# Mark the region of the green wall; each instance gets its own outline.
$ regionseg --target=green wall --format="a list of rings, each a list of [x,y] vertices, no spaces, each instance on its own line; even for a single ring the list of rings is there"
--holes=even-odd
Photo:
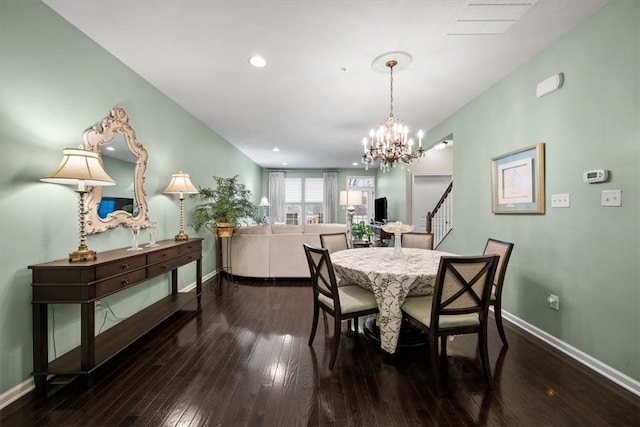
[[[145,185],[148,199],[150,219],[158,222],[158,239],[172,238],[178,230],[178,200],[162,193],[172,174],[181,170],[190,173],[194,185],[211,186],[213,175],[228,176],[239,174],[242,180],[253,192],[258,203],[263,171],[234,147],[157,90],[39,1],[1,0],[0,6],[0,259],[0,394],[29,378],[32,368],[31,315],[31,273],[26,266],[64,257],[78,246],[77,196],[70,187],[39,182],[39,178],[51,172],[61,161],[63,148],[82,144],[82,131],[105,118],[113,107],[124,107],[137,136],[149,153]],[[126,317],[165,295],[169,287],[169,277],[151,281],[108,301],[118,316]],[[57,355],[79,344],[78,307],[55,305],[55,321],[49,335],[55,337]],[[98,252],[130,245],[128,230],[119,228],[88,237],[88,246]],[[213,238],[203,231],[199,234],[204,237],[203,271],[205,275],[215,271],[217,255]],[[196,269],[188,265],[180,270],[180,288],[194,283]],[[187,198],[185,202],[187,223],[195,201]],[[104,313],[98,312],[97,323],[101,323]],[[186,232],[192,236],[197,234],[187,226]],[[143,231],[141,241],[146,242],[147,234]]]
[[[515,246],[507,274],[503,299],[504,309],[634,379],[640,381],[640,214],[639,210],[640,128],[640,24],[640,3],[636,0],[615,0],[600,12],[429,132],[435,138],[454,133],[454,230],[441,249],[462,254],[480,253],[488,236],[513,241]],[[490,158],[537,142],[544,142],[546,149],[546,215],[495,215],[491,213]],[[561,90],[539,99],[534,95],[537,83],[558,72],[564,72],[565,82]],[[603,189],[622,189],[622,208],[600,207],[600,196]],[[600,184],[582,183],[582,172],[597,168],[609,169],[611,173],[610,181]],[[550,198],[553,193],[570,193],[571,208],[550,208]],[[550,293],[560,296],[560,311],[551,310],[545,300]]]

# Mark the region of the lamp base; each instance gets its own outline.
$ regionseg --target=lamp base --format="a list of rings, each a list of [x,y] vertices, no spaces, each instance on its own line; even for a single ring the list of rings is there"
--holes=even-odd
[[[185,241],[189,239],[189,236],[185,234],[185,233],[181,231],[174,237],[175,241]]]
[[[69,262],[84,261],[88,261],[97,259],[97,254],[94,250],[89,250],[86,246],[82,247],[82,246],[75,251],[69,254]]]

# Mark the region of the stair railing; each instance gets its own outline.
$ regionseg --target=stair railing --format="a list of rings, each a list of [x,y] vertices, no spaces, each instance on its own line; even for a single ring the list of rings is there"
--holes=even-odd
[[[453,228],[452,214],[453,202],[453,180],[451,182],[432,211],[427,213],[426,226],[426,233],[433,233],[433,246],[435,250]]]

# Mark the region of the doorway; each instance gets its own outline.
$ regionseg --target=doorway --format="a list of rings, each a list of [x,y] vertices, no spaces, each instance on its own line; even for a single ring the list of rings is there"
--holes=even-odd
[[[412,219],[414,226],[414,231],[419,232],[426,232],[426,221],[427,213],[433,210],[451,181],[453,175],[440,175],[414,174],[412,185]]]

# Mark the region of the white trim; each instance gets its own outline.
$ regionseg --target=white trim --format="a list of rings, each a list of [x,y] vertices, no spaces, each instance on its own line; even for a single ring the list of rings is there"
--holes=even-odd
[[[517,326],[525,331],[564,353],[579,362],[634,394],[640,397],[640,382],[617,370],[565,342],[550,334],[527,322],[508,312],[503,309],[502,311],[503,319],[510,321],[513,325]]]
[[[0,409],[4,408],[35,389],[34,381],[32,375],[29,378],[18,384],[0,395]],[[202,281],[205,282],[219,273],[218,268],[216,270],[202,277]],[[187,292],[195,290],[196,286],[195,281],[193,283],[181,289],[180,292]]]
[[[8,390],[0,395],[0,409],[2,409],[20,398],[35,389],[35,385],[33,379],[33,377],[29,377],[28,379]]]
[[[217,269],[210,273],[202,277],[202,281],[203,283],[218,274],[222,271],[222,268],[217,268]],[[179,292],[189,292],[195,290],[196,286],[196,282],[192,283],[182,288],[181,288]]]

